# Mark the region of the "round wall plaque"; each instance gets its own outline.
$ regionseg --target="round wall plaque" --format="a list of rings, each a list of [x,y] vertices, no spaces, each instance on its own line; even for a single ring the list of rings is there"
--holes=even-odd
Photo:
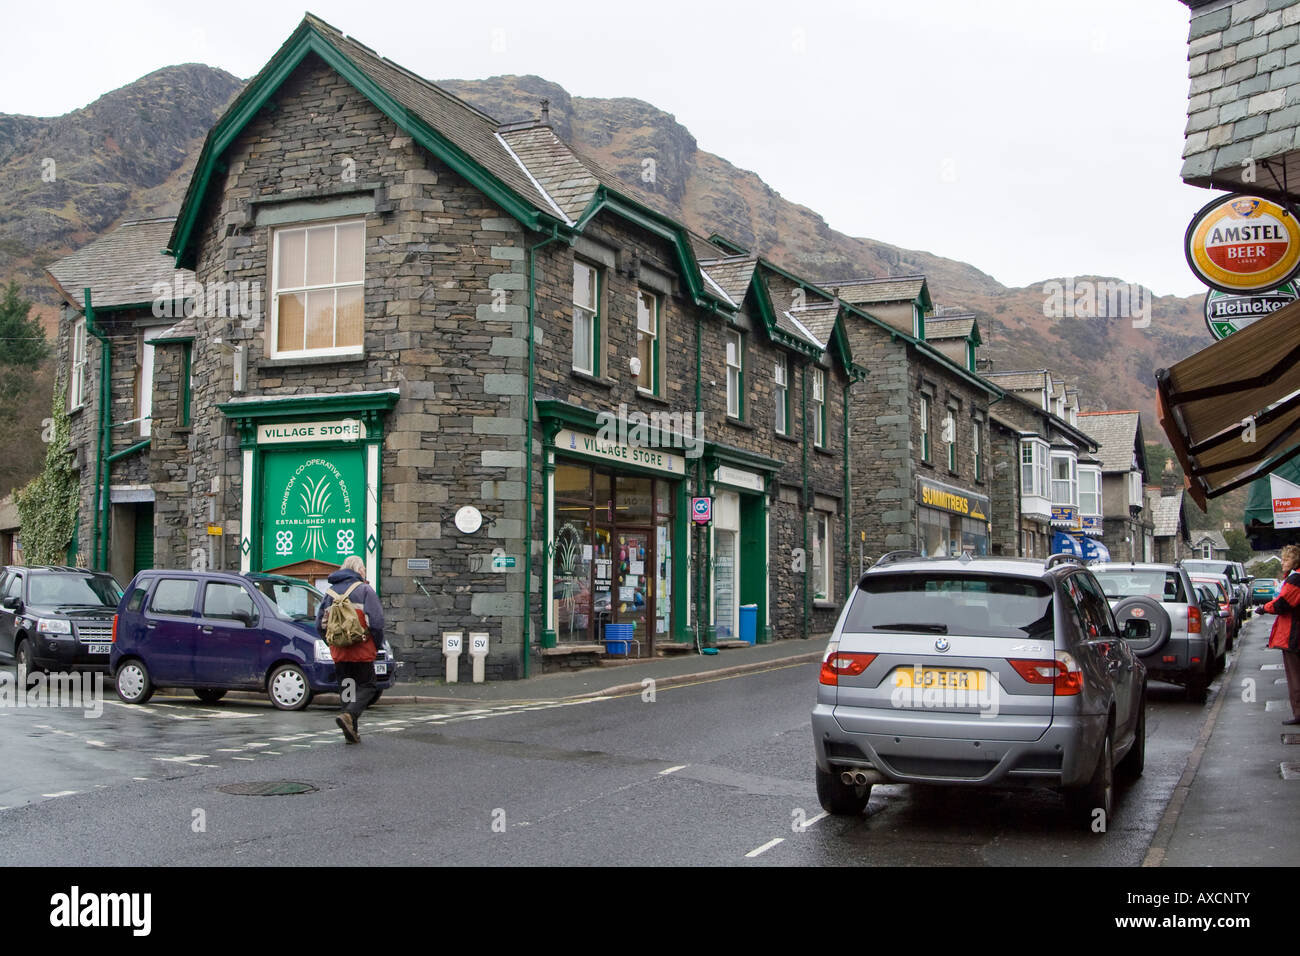
[[[472,506],[463,506],[455,515],[455,524],[459,531],[466,534],[471,534],[479,530],[482,524],[482,516],[478,509]]]

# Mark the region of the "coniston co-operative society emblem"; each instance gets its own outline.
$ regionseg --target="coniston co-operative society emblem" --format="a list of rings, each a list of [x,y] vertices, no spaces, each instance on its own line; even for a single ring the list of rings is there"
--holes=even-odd
[[[1300,230],[1295,213],[1285,206],[1261,197],[1233,194],[1215,200],[1203,207],[1192,220],[1185,234],[1185,256],[1194,273],[1211,288],[1228,293],[1257,292],[1271,289],[1293,278],[1300,269]]]

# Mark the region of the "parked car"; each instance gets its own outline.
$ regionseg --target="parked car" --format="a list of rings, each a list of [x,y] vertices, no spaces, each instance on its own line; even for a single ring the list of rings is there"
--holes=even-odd
[[[911,551],[886,555],[862,575],[840,614],[823,660],[812,718],[818,796],[824,809],[833,814],[858,814],[865,808],[874,783],[926,784],[959,787],[1052,787],[1064,790],[1073,817],[1091,824],[1099,807],[1111,819],[1116,769],[1137,777],[1144,765],[1146,670],[1122,637],[1097,579],[1072,556],[1056,555],[1047,561],[991,557],[923,558]]]
[[[0,576],[0,658],[10,660],[30,674],[45,670],[108,672],[112,635],[112,618],[122,594],[122,588],[110,574],[79,568],[60,566],[7,566]]]
[[[1231,586],[1230,591],[1236,620],[1240,625],[1247,619],[1250,606],[1249,591],[1246,575],[1241,563],[1224,560],[1198,559],[1184,559],[1179,564],[1191,573],[1203,573],[1222,574],[1228,577]]]
[[[322,594],[305,581],[268,574],[151,570],[138,573],[121,599],[114,620],[110,663],[119,697],[127,703],[146,703],[158,686],[192,688],[201,700],[212,704],[234,689],[265,691],[276,708],[294,711],[306,707],[315,694],[340,691],[328,646],[317,635],[314,616]],[[380,693],[394,683],[398,664],[387,647],[374,664]]]
[[[1232,638],[1221,639],[1213,633],[1215,629],[1225,635],[1229,634],[1229,625],[1231,621],[1231,605],[1226,600],[1226,595],[1221,588],[1208,583],[1198,583],[1193,581],[1203,613],[1202,618],[1203,627],[1207,632],[1207,643],[1212,647],[1224,647],[1225,651],[1232,648]],[[1217,669],[1222,670],[1226,662],[1226,654],[1216,660]],[[1210,604],[1215,608],[1215,612],[1210,612]]]
[[[1276,579],[1268,578],[1257,578],[1252,583],[1252,604],[1256,606],[1266,603],[1274,599],[1280,591],[1281,582]]]
[[[1206,618],[1218,618],[1218,603],[1203,603],[1187,570],[1177,565],[1109,562],[1091,565],[1091,570],[1100,583],[1121,627],[1127,631],[1133,651],[1145,664],[1148,677],[1184,685],[1190,700],[1203,704],[1208,697],[1208,687],[1227,650],[1227,630],[1212,627]]]
[[[1218,616],[1225,622],[1227,635],[1226,650],[1232,650],[1236,637],[1240,630],[1241,622],[1235,617],[1235,610],[1231,601],[1231,584],[1225,575],[1200,574],[1193,572],[1190,576],[1196,586],[1206,585],[1213,592],[1210,596],[1218,608]]]

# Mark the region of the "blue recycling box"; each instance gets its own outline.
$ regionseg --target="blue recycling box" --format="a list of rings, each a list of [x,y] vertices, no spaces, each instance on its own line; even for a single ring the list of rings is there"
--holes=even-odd
[[[739,606],[739,638],[752,646],[756,643],[757,623],[757,604],[749,604]]]
[[[605,625],[604,632],[604,639],[606,646],[606,653],[611,656],[626,656],[629,652],[631,642],[634,636],[634,623],[610,623]]]

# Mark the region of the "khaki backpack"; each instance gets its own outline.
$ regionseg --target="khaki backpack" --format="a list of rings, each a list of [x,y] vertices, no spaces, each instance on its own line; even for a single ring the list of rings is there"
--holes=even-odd
[[[366,638],[366,633],[361,624],[356,606],[349,600],[350,593],[363,582],[356,581],[340,596],[331,589],[326,592],[333,600],[326,612],[324,623],[326,644],[333,647],[349,647],[363,642]]]

